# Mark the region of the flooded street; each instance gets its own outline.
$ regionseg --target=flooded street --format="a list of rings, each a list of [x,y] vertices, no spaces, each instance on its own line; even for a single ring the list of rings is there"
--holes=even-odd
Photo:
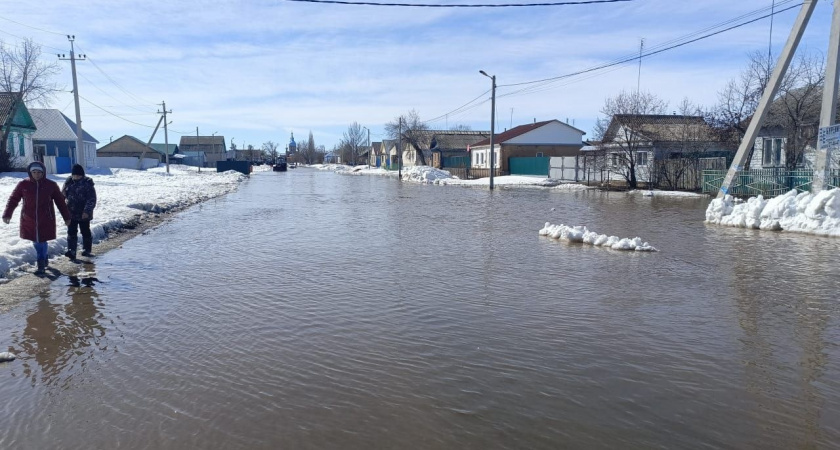
[[[840,279],[837,267],[840,239],[707,226],[702,222],[709,199],[653,198],[616,193],[521,189],[496,190],[418,185],[375,176],[344,176],[305,168],[282,173],[256,173],[235,192],[187,210],[175,219],[96,258],[76,278],[59,277],[49,294],[26,302],[0,317],[0,350],[18,353],[17,361],[0,364],[0,448],[298,449],[445,448],[457,449],[656,448],[837,448],[840,442]],[[537,236],[545,222],[584,225],[599,233],[644,239],[661,251],[636,254],[561,242]]]

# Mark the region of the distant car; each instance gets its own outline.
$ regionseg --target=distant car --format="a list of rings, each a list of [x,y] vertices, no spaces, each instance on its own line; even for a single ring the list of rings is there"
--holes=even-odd
[[[285,159],[286,158],[278,158],[273,166],[273,171],[280,172],[287,171],[287,163]]]

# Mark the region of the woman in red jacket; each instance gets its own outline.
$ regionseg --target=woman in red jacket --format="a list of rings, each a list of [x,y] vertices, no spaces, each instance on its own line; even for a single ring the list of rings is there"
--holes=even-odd
[[[56,219],[53,204],[57,206],[66,225],[70,222],[70,214],[58,184],[46,178],[45,173],[45,166],[39,162],[32,162],[28,168],[29,178],[20,181],[12,192],[2,216],[3,223],[9,224],[14,211],[22,198],[23,204],[20,225],[20,237],[32,241],[36,251],[38,268],[36,273],[43,274],[48,263],[48,241],[56,238]]]

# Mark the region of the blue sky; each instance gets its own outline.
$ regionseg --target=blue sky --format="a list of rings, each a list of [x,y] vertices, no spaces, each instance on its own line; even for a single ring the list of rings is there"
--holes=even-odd
[[[42,45],[44,60],[54,61],[56,52],[70,53],[66,33],[75,35],[77,52],[86,54],[89,60],[77,63],[83,127],[103,144],[126,134],[147,141],[157,121],[161,100],[171,112],[169,142],[178,142],[182,134],[224,135],[227,143],[259,147],[269,139],[285,147],[292,131],[298,139],[312,133],[317,144],[331,148],[354,121],[370,130],[372,142],[384,139],[384,124],[413,109],[436,130],[463,124],[477,130],[490,128],[489,80],[478,73],[480,69],[497,76],[497,131],[513,126],[547,119],[567,120],[590,135],[606,98],[636,87],[640,70],[637,61],[562,80],[531,90],[509,85],[560,76],[637,55],[641,38],[650,49],[771,6],[772,0],[636,0],[618,3],[524,8],[416,8],[303,3],[277,0],[171,0],[164,2],[131,2],[104,0],[34,2],[30,0],[7,0],[0,16],[0,39],[12,45],[29,36]],[[668,101],[673,108],[684,98],[708,107],[716,102],[717,92],[746,65],[748,52],[769,50],[770,18],[752,24],[643,59],[641,67],[640,87]],[[802,40],[802,48],[825,54],[833,2],[820,1]],[[50,105],[74,119],[70,63],[64,60],[57,81],[66,88]],[[772,47],[777,56],[799,11],[799,7],[774,16]],[[518,0],[400,0],[409,3],[526,3]],[[776,0],[777,10],[798,4],[794,0]],[[734,24],[765,14],[752,14]],[[163,142],[162,130],[153,141]]]

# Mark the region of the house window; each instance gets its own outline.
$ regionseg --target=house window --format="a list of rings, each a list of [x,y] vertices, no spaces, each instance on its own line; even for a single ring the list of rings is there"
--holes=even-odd
[[[14,144],[13,135],[10,133],[7,140],[7,151],[8,153],[13,155],[14,153]]]
[[[781,158],[782,160],[782,138],[777,138],[773,139],[767,138],[763,140],[762,157],[762,166],[767,167],[777,167],[782,165]]]
[[[536,157],[544,157],[544,153],[542,152],[537,152],[536,155]]]
[[[611,165],[615,167],[615,166],[619,166],[619,155],[616,153],[612,153],[611,156]]]
[[[636,155],[636,165],[642,166],[646,166],[648,163],[648,152],[637,152]]]
[[[25,144],[24,137],[22,134],[18,135],[19,141],[19,156],[24,157],[25,155]]]

